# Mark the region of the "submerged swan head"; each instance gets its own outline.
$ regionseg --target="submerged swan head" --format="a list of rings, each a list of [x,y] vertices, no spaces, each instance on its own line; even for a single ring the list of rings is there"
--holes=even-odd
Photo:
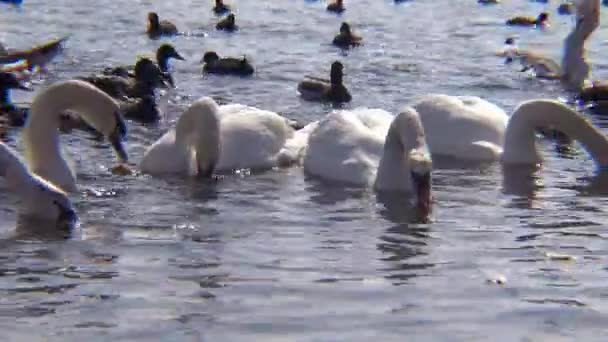
[[[214,171],[219,159],[221,147],[219,111],[219,107],[215,101],[209,97],[202,97],[191,105],[179,118],[176,128],[176,142],[190,149],[195,155],[196,166],[198,175],[206,177],[210,177]]]
[[[29,117],[22,134],[28,165],[33,172],[63,189],[68,191],[76,189],[74,176],[61,155],[59,144],[58,130],[62,116],[66,111],[78,114],[87,123],[100,133],[111,143],[121,162],[126,162],[128,157],[123,144],[123,139],[126,134],[126,126],[119,111],[119,104],[111,97],[88,82],[77,80],[70,80],[54,84],[39,92],[34,99],[30,111]]]
[[[405,106],[394,119],[389,128],[384,145],[384,153],[379,166],[375,186],[377,191],[402,191],[411,192],[416,195],[416,204],[419,209],[430,210],[431,200],[431,177],[432,163],[427,146],[423,126],[418,113],[413,107]]]
[[[19,214],[29,217],[55,222],[59,227],[74,222],[76,218],[71,202],[65,192],[39,177],[30,173],[16,153],[3,143],[0,142],[0,176],[3,177],[8,188],[18,196],[20,205]]]

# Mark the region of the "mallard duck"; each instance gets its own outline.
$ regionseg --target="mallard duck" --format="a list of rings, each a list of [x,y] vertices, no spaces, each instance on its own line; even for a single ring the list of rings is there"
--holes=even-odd
[[[226,31],[231,32],[238,30],[238,26],[235,25],[235,15],[231,12],[229,15],[219,21],[216,25],[216,29],[218,30],[222,30]]]
[[[339,47],[344,48],[348,48],[352,46],[360,46],[362,38],[352,32],[350,26],[347,22],[342,22],[340,29],[340,33],[334,37],[332,44]]]
[[[53,39],[46,42],[27,49],[19,50],[12,50],[4,48],[0,49],[0,64],[6,64],[13,63],[24,60],[28,63],[23,65],[22,70],[30,69],[30,71],[34,69],[34,67],[44,68],[53,58],[61,52],[63,43],[69,38],[67,36],[56,39]]]
[[[230,6],[227,5],[223,3],[223,0],[215,0],[215,5],[213,8],[213,12],[217,15],[221,15],[225,13],[230,11]]]
[[[203,59],[204,64],[203,68],[203,72],[207,73],[222,74],[228,74],[246,76],[254,73],[254,68],[245,57],[240,59],[231,57],[220,58],[217,53],[213,51],[209,51],[204,54]]]
[[[174,82],[169,69],[169,60],[172,58],[180,60],[185,60],[170,43],[164,43],[157,49],[156,56],[157,65],[162,73],[163,78],[174,88]],[[113,76],[128,77],[134,78],[134,66],[118,66],[116,67],[111,67],[105,68],[102,72],[103,75]]]
[[[327,11],[338,13],[341,13],[345,11],[345,8],[343,4],[343,0],[337,0],[334,2],[330,3],[327,7]]]
[[[11,89],[31,90],[23,84],[14,74],[7,72],[0,72],[0,117],[3,117],[2,121],[6,121],[7,125],[20,127],[23,126],[27,117],[28,109],[26,108],[18,107],[13,104],[11,100]]]
[[[343,64],[337,61],[332,63],[331,68],[329,81],[313,77],[308,77],[298,84],[298,91],[304,99],[314,101],[350,102],[352,98],[349,92],[343,84]]]
[[[507,20],[506,24],[512,26],[530,26],[545,27],[547,23],[549,16],[549,12],[541,12],[536,18],[528,16],[517,16]]]
[[[148,20],[146,32],[151,38],[157,38],[161,36],[167,36],[176,35],[178,32],[177,28],[174,24],[169,21],[165,20],[160,21],[157,13],[153,12],[148,12]]]

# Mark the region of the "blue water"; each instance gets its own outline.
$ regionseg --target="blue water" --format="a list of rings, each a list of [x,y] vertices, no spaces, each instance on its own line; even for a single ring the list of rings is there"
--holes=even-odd
[[[433,171],[434,212],[430,224],[413,223],[401,208],[387,207],[369,190],[328,185],[306,177],[300,168],[228,176],[213,182],[182,178],[122,177],[111,176],[112,154],[105,144],[91,140],[86,134],[76,133],[63,139],[77,166],[81,192],[72,196],[81,221],[70,240],[33,234],[17,225],[12,196],[0,190],[0,341],[49,341],[371,341],[535,341],[604,340],[608,327],[607,249],[606,177],[592,177],[592,163],[581,150],[560,157],[550,141],[540,142],[547,161],[540,172],[508,176],[496,163],[477,167],[440,167]],[[304,75],[327,76],[331,61],[342,60],[353,100],[347,107],[369,106],[395,111],[418,95],[432,92],[480,96],[510,111],[519,101],[540,97],[567,97],[560,84],[534,79],[494,55],[509,35],[518,35],[523,46],[538,49],[559,59],[562,41],[572,26],[572,17],[556,15],[557,2],[547,5],[521,0],[512,0],[496,6],[479,6],[475,0],[415,0],[396,5],[392,1],[346,0],[347,11],[341,17],[325,12],[325,2],[300,0],[230,1],[237,11],[238,34],[215,32],[210,1],[157,1],[27,0],[19,6],[0,5],[0,41],[12,48],[23,48],[57,36],[70,35],[65,50],[35,86],[97,71],[109,64],[132,63],[139,54],[151,54],[162,41],[170,41],[187,60],[172,63],[178,88],[170,94],[162,122],[152,128],[131,123],[127,145],[132,162],[140,160],[144,148],[162,135],[191,101],[208,94],[223,102],[236,102],[276,111],[306,123],[332,110],[329,106],[299,100],[295,87]],[[226,55],[247,55],[258,72],[250,79],[201,75],[200,59],[207,49]],[[146,13],[151,10],[175,22],[184,35],[158,42],[144,35]],[[608,79],[606,28],[601,26],[590,39],[588,51],[596,79]],[[546,30],[504,27],[504,19],[515,14],[535,14],[549,8],[552,26]],[[329,44],[344,19],[363,37],[365,45],[345,54]],[[19,131],[8,131],[5,140],[19,149]],[[17,101],[29,102],[33,94],[15,93]],[[602,21],[608,22],[607,10],[603,6]]]

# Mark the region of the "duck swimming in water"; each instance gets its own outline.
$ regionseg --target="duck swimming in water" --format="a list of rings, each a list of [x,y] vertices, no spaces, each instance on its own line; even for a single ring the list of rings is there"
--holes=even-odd
[[[0,117],[7,122],[8,125],[18,127],[23,126],[27,117],[28,109],[15,106],[11,100],[11,89],[19,89],[29,91],[30,89],[23,84],[14,74],[7,72],[0,72]]]
[[[342,102],[350,102],[352,98],[349,92],[343,84],[343,64],[337,61],[332,63],[331,68],[329,81],[313,77],[308,77],[298,84],[298,91],[305,100],[316,101],[327,101],[339,103]]]
[[[114,98],[121,101],[120,104],[121,111],[126,118],[148,123],[157,121],[159,118],[159,113],[155,103],[155,89],[159,87],[163,82],[163,74],[160,70],[157,65],[147,58],[140,58],[135,66],[135,74],[133,79],[116,76],[93,76],[82,78],[84,80],[89,82]]]
[[[174,46],[168,43],[164,43],[156,50],[156,59],[158,67],[163,74],[163,78],[174,88],[174,82],[171,74],[170,73],[169,63],[170,59],[185,60],[177,51]],[[102,72],[103,75],[112,76],[128,77],[135,78],[134,70],[134,66],[118,66],[116,67],[111,67],[105,68]]]
[[[216,24],[216,28],[217,30],[221,30],[231,32],[238,30],[238,26],[235,23],[235,15],[231,12],[229,15],[222,19]]]
[[[229,57],[220,58],[216,52],[212,51],[209,51],[204,54],[203,59],[204,64],[203,69],[203,73],[224,74],[247,76],[254,73],[254,68],[245,57],[241,59]]]
[[[217,15],[222,15],[230,11],[230,6],[227,5],[223,3],[223,0],[215,0],[215,5],[213,8],[213,12]]]
[[[177,28],[172,22],[165,20],[160,21],[158,14],[154,12],[149,12],[147,17],[148,21],[146,31],[150,38],[158,38],[161,36],[169,36],[176,35],[178,32]]]
[[[559,5],[557,10],[558,14],[563,15],[569,15],[573,13],[574,11],[574,6],[572,2],[570,1],[566,1],[568,2],[564,2]]]
[[[528,16],[517,16],[507,20],[506,24],[510,26],[535,26],[540,28],[544,28],[547,24],[549,16],[549,12],[541,12],[536,18]]]
[[[334,2],[330,3],[327,7],[327,11],[333,12],[335,13],[339,13],[339,14],[345,11],[345,6],[344,8],[343,0],[337,0]]]
[[[339,47],[344,48],[348,48],[352,46],[360,46],[362,38],[352,32],[350,26],[347,22],[342,22],[340,29],[340,33],[334,37],[332,44]]]
[[[36,67],[43,68],[55,57],[61,52],[63,44],[68,38],[67,36],[56,39],[53,39],[46,42],[27,49],[19,50],[12,50],[4,48],[0,49],[0,65],[5,64],[15,63],[23,60],[27,62],[18,69],[12,71],[32,70]]]

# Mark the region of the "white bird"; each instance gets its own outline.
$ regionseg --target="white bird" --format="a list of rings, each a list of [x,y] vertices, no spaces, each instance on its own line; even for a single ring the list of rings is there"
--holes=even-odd
[[[276,113],[238,104],[219,106],[210,97],[203,97],[191,105],[180,117],[175,126],[147,149],[139,166],[142,172],[153,174],[180,174],[209,176],[213,173],[244,169],[266,169],[295,162],[283,149],[289,139],[294,136],[294,130],[287,119]]]
[[[0,141],[0,176],[2,176],[8,189],[17,195],[20,205],[18,211],[20,215],[57,223],[59,225],[70,223],[74,221],[76,217],[70,200],[64,192],[45,180],[30,172],[22,161],[15,152]]]
[[[376,109],[356,109],[352,111],[341,110],[330,113],[312,127],[303,160],[304,171],[309,174],[327,180],[372,187],[378,192],[407,193],[416,195],[418,208],[430,208],[430,175],[432,164],[426,145],[424,130],[417,112],[410,107],[405,107],[398,115],[394,116],[384,110]]]
[[[586,58],[585,45],[587,40],[599,25],[599,12],[600,0],[575,0],[576,14],[576,24],[564,41],[561,62],[561,64],[537,52],[521,50],[514,48],[509,48],[505,53],[508,62],[514,59],[519,59],[524,67],[522,71],[533,69],[538,77],[553,79],[561,79],[566,86],[577,91],[587,84],[590,77],[590,68]]]
[[[608,165],[608,138],[582,115],[558,101],[546,99],[538,99],[523,102],[516,107],[510,118],[496,106],[478,98],[437,95],[428,95],[412,105],[418,112],[427,136],[426,140],[432,156],[446,156],[475,161],[500,161],[504,164],[518,164],[537,165],[543,162],[542,156],[536,145],[536,130],[540,128],[553,129],[562,132],[583,145],[597,164],[603,167]]]
[[[87,82],[76,80],[69,80],[54,84],[39,92],[35,97],[31,106],[28,119],[22,133],[26,161],[30,171],[63,190],[69,192],[76,191],[76,179],[75,172],[69,166],[61,151],[58,131],[62,115],[67,111],[74,112],[95,129],[106,137],[112,145],[122,163],[128,159],[121,141],[126,133],[126,127],[120,115],[118,103],[108,95]]]

